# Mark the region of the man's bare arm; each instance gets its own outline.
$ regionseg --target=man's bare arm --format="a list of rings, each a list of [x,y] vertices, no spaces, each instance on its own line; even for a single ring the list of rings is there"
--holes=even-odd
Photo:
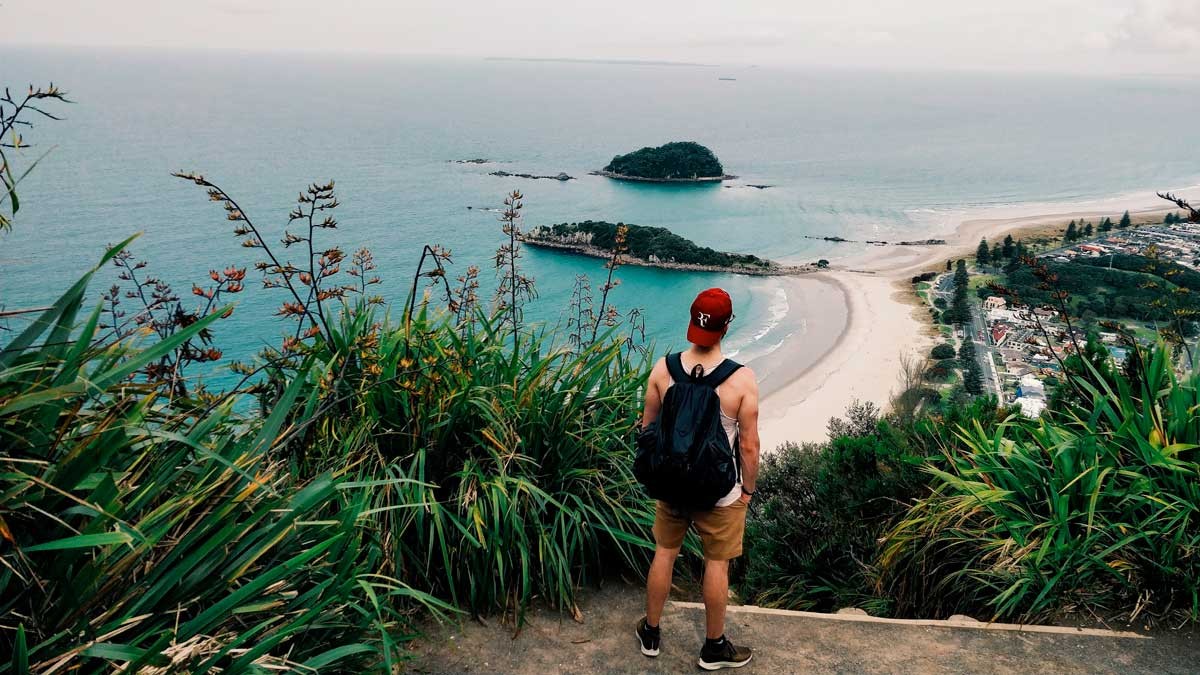
[[[644,408],[641,423],[642,428],[646,427],[657,419],[662,405],[662,393],[659,389],[658,383],[667,372],[665,359],[660,359],[655,365],[647,381],[646,386]]]
[[[755,492],[760,452],[760,441],[758,425],[759,407],[758,387],[755,375],[749,368],[743,368],[747,388],[740,405],[738,414],[739,434],[739,442],[742,465],[742,478],[744,490],[751,492]]]

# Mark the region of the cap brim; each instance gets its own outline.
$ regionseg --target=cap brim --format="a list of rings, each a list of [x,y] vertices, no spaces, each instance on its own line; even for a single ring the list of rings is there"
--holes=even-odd
[[[689,324],[687,335],[687,340],[691,343],[706,347],[711,347],[717,344],[723,336],[723,331],[714,331],[699,327],[694,324]]]

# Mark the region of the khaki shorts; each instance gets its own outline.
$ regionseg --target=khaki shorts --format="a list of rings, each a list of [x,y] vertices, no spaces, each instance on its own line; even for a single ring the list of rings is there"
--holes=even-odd
[[[741,556],[747,506],[739,499],[732,504],[705,511],[688,512],[677,510],[661,501],[657,502],[653,532],[657,547],[665,549],[679,549],[690,526],[694,524],[701,541],[705,559],[717,561],[732,559]]]

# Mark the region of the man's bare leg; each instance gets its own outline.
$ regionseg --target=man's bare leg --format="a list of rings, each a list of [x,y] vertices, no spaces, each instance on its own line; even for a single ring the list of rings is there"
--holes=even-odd
[[[719,561],[706,559],[703,581],[703,596],[706,618],[706,637],[715,640],[721,638],[724,633],[724,627],[728,594],[728,560]]]
[[[647,585],[646,617],[647,623],[651,626],[659,626],[664,607],[669,594],[672,580],[674,562],[679,553],[679,549],[669,549],[657,548],[648,574]]]

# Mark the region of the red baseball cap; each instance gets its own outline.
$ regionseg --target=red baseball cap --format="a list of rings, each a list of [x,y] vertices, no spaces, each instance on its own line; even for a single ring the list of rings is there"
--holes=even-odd
[[[701,292],[692,303],[690,313],[690,321],[687,333],[687,340],[698,345],[708,347],[716,345],[725,334],[728,326],[734,317],[731,298],[727,292],[719,288],[711,288]]]

